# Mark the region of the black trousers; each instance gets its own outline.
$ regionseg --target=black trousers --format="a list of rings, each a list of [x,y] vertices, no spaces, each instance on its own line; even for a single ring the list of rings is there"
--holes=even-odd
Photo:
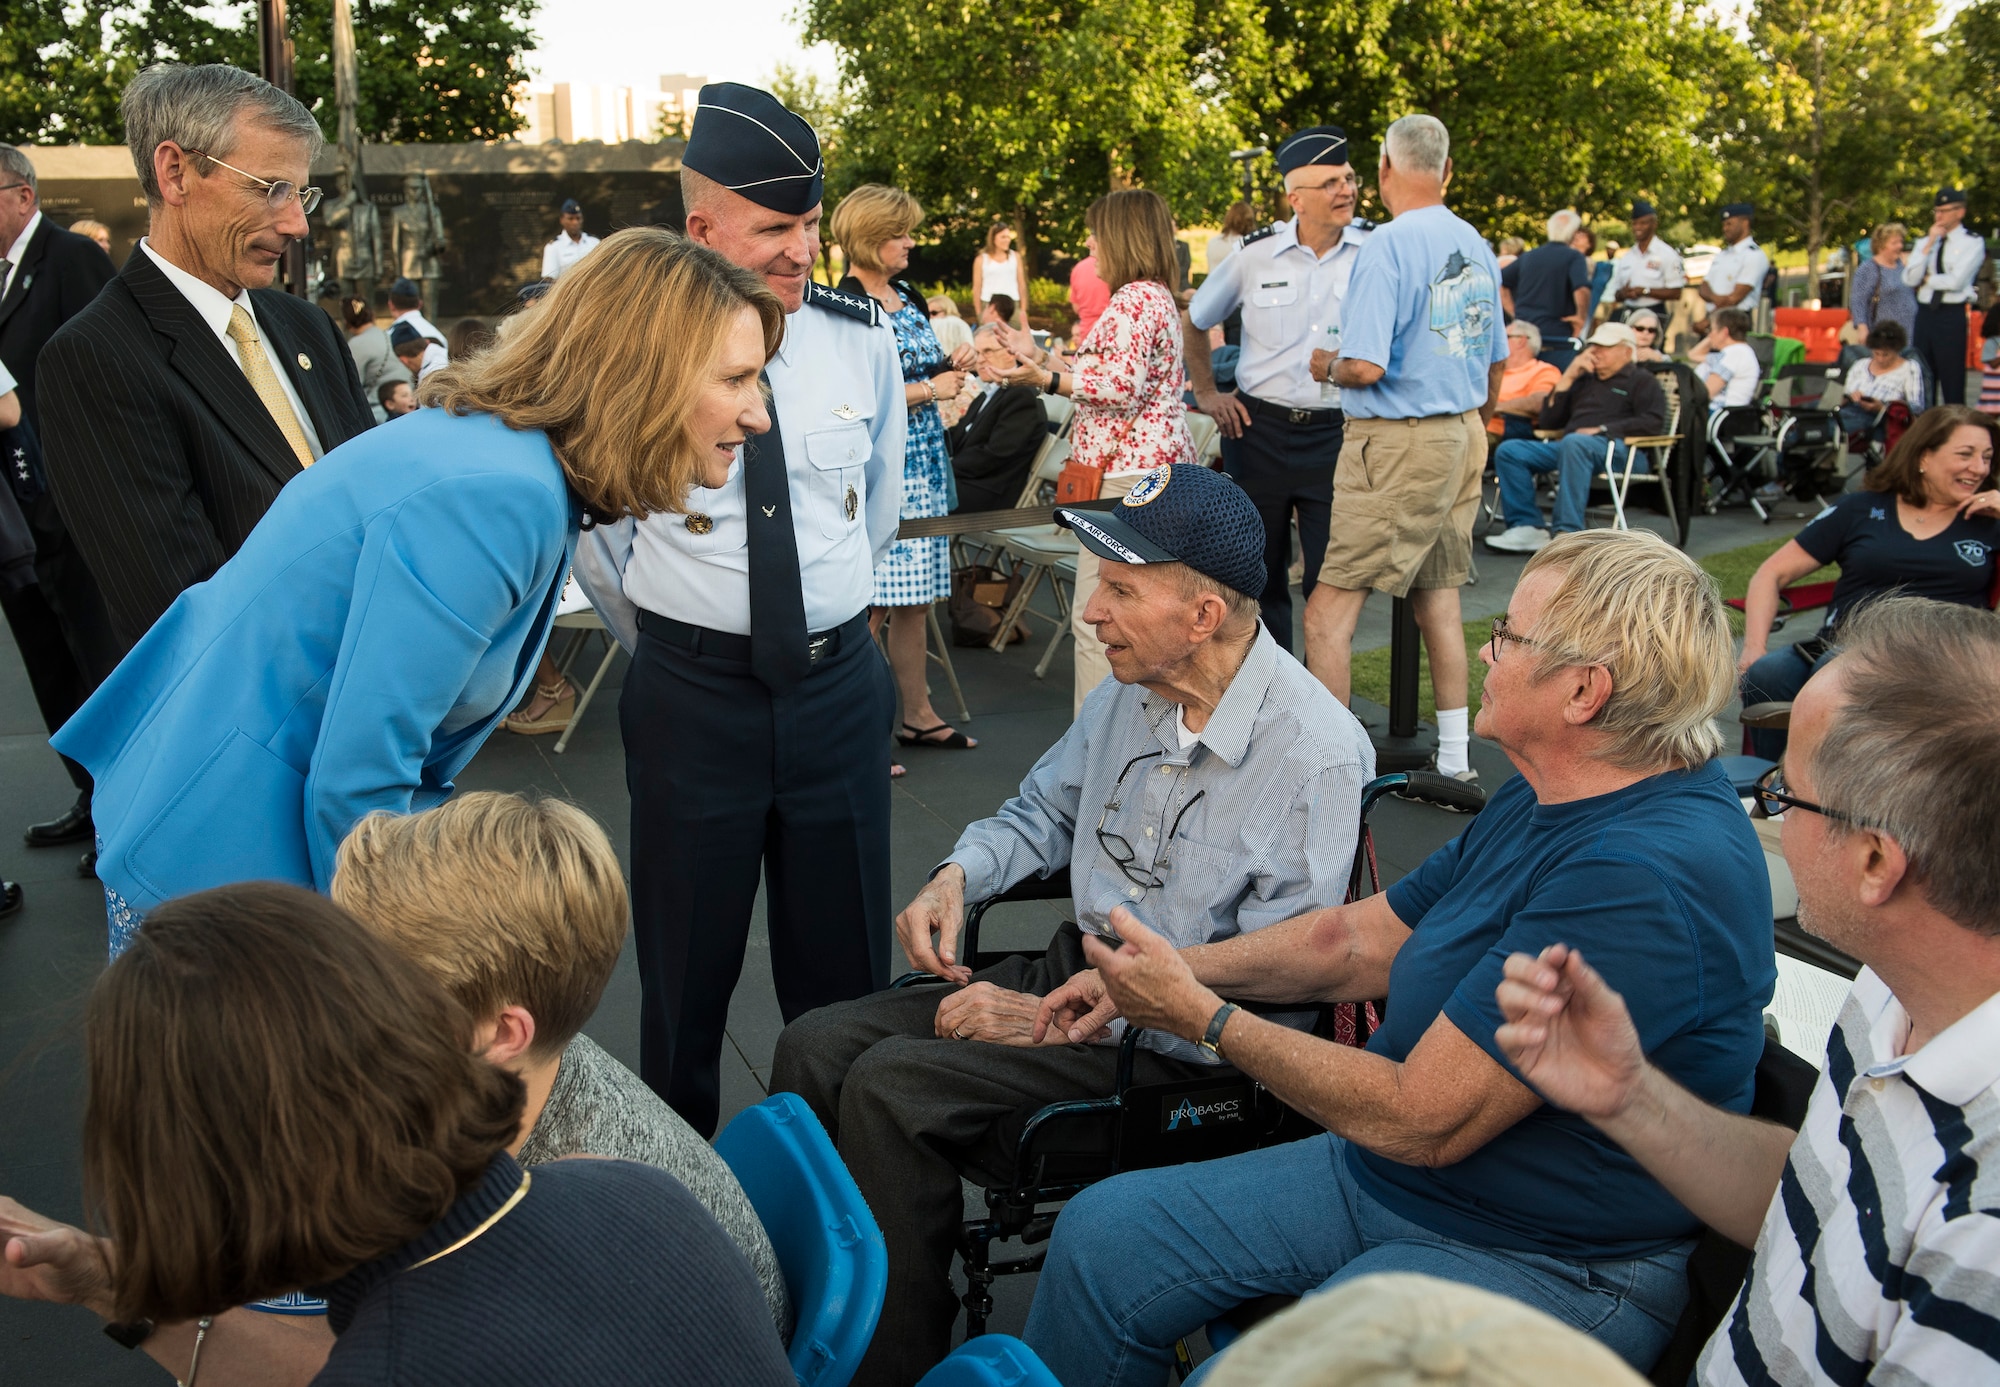
[[[0,597],[0,605],[18,649],[43,721],[51,735],[63,725],[116,666],[124,651],[112,628],[100,590],[65,529],[51,496],[43,494],[25,509],[36,544],[36,584]],[[93,787],[88,771],[68,757],[61,758],[73,783],[87,800]]]
[[[896,703],[886,663],[861,622],[844,627],[838,650],[824,656],[795,690],[776,698],[752,675],[747,661],[690,651],[661,637],[661,618],[642,613],[640,638],[619,702],[631,802],[634,935],[641,980],[641,1075],[704,1138],[717,1129],[721,1059],[730,999],[740,973],[760,875],[767,889],[766,915],[777,996],[786,1022],[820,1006],[869,994],[889,981],[893,915],[889,889],[890,789],[887,748]]]
[[[936,1037],[935,1016],[946,986],[921,986],[889,991],[817,1011],[788,1026],[779,1039],[772,1075],[772,1090],[800,1093],[825,1125],[883,1232],[889,1259],[889,1280],[883,1314],[852,1387],[908,1387],[947,1354],[959,1304],[951,1275],[963,1205],[960,1168],[996,1184],[1011,1179],[1020,1125],[1003,1119],[1056,1101],[1108,1096],[1115,1082],[1118,1048],[1104,1044],[1017,1047]],[[1064,925],[1042,958],[1012,958],[974,976],[1011,991],[1044,995],[1085,966],[1075,925]],[[1140,1049],[1135,1057],[1134,1082],[1159,1083],[1202,1077],[1205,1067]]]
[[[1263,621],[1279,645],[1289,652],[1292,648],[1293,617],[1288,575],[1291,560],[1290,528],[1296,516],[1304,562],[1302,596],[1309,597],[1317,584],[1329,533],[1333,478],[1342,442],[1342,415],[1330,410],[1328,421],[1298,425],[1268,414],[1255,414],[1239,439],[1222,438],[1223,470],[1240,484],[1256,506],[1265,528],[1265,589],[1260,595]]]
[[[1967,334],[1967,317],[1963,304],[1922,304],[1918,306],[1912,348],[1923,360],[1938,383],[1941,401],[1948,404],[1965,403]]]

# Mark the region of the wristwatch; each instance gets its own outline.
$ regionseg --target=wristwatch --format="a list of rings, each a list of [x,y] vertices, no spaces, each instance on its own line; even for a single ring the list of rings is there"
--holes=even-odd
[[[1043,388],[1044,393],[1053,396],[1060,395],[1061,372],[1051,369],[1049,373],[1049,379]]]
[[[1235,1003],[1224,1002],[1212,1017],[1203,1036],[1198,1042],[1199,1047],[1222,1059],[1220,1047],[1221,1038],[1229,1018],[1240,1009]]]

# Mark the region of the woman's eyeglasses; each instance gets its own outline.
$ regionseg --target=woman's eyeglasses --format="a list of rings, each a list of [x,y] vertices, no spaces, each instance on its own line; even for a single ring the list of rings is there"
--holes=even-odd
[[[1163,887],[1166,883],[1153,871],[1134,868],[1137,855],[1129,841],[1119,834],[1107,831],[1104,826],[1110,814],[1122,808],[1119,790],[1123,781],[1140,762],[1164,755],[1160,750],[1133,757],[1121,772],[1101,813],[1095,834],[1100,847],[1126,878],[1134,884],[1148,890]],[[1169,847],[1187,813],[1206,794],[1204,790],[1198,792],[1183,805],[1161,843],[1152,867],[1162,871],[1170,868]]]
[[[293,197],[298,198],[303,213],[309,215],[316,209],[322,199],[322,190],[316,187],[301,187],[289,181],[273,181],[262,179],[195,148],[183,147],[187,154],[214,164],[248,180],[263,190],[267,206],[274,212],[280,212]]]

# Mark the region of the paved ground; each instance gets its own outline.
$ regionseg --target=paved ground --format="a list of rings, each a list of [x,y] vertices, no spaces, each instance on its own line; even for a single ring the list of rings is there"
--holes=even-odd
[[[75,876],[73,850],[25,850],[19,837],[26,824],[58,814],[74,796],[44,737],[16,652],[0,626],[0,874],[26,885],[27,908],[0,926],[0,1192],[62,1220],[80,1220],[81,1018],[85,995],[104,959],[105,931],[100,888]],[[998,655],[982,650],[953,652],[974,716],[966,728],[983,743],[971,754],[916,750],[904,757],[910,775],[895,786],[892,857],[895,899],[908,900],[968,821],[992,812],[1069,721],[1070,660],[1060,654],[1044,682],[1031,677],[1041,644],[1033,642]],[[499,732],[458,782],[465,788],[534,789],[576,800],[606,825],[622,856],[629,852],[626,788],[615,704],[623,663],[622,655],[565,755],[553,753],[553,737],[525,739]],[[165,1379],[146,1359],[113,1346],[82,1311],[0,1300],[0,1387],[159,1383]],[[759,919],[731,1011],[732,1052],[724,1063],[724,1117],[761,1099],[780,1023]],[[1463,819],[1392,799],[1377,814],[1379,852],[1387,880],[1398,878],[1458,830]],[[614,1054],[636,1067],[638,986],[629,948],[588,1032]],[[1770,529],[1741,509],[1697,519],[1690,543],[1697,555],[1728,549],[1795,527],[1807,512],[1795,506]],[[1482,553],[1479,582],[1464,593],[1467,618],[1502,612],[1524,560]],[[1058,917],[1050,907],[1017,907],[995,938],[1041,942]],[[1018,1332],[1032,1291],[1032,1276],[1001,1284],[992,1329]],[[1378,598],[1366,611],[1359,648],[1387,642],[1389,603]],[[1472,759],[1490,788],[1512,772],[1496,748],[1475,741]]]

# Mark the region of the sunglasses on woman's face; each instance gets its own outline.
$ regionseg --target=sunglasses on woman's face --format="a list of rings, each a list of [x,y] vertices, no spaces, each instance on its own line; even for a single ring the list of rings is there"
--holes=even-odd
[[[1640,334],[1657,335],[1658,329],[1654,327],[1642,326],[1633,328],[1634,334]]]

